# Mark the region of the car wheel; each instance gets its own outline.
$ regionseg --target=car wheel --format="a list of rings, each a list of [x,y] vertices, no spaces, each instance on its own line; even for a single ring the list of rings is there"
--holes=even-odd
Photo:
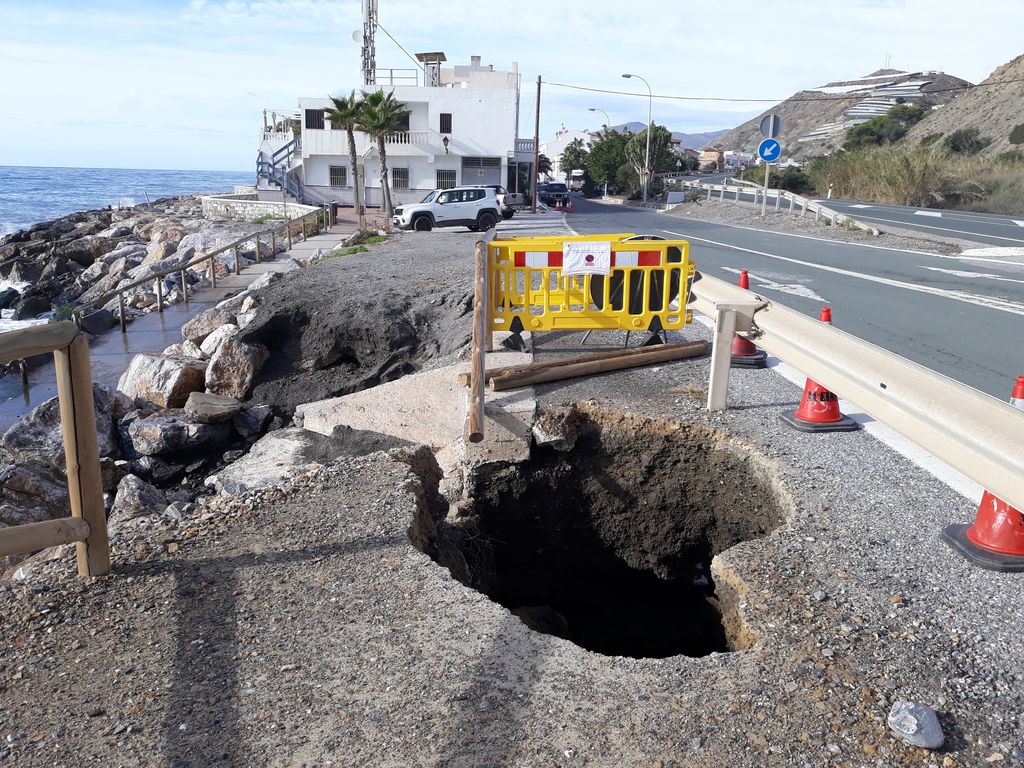
[[[417,231],[431,231],[433,224],[429,216],[424,215],[416,218],[413,222],[413,229]]]
[[[498,217],[493,212],[485,211],[478,216],[477,225],[481,231],[485,231],[494,228],[498,221]]]
[[[502,218],[506,220],[509,220],[513,218],[515,212],[511,210],[507,210],[509,211],[503,211],[502,214]]]
[[[476,225],[467,225],[467,229],[472,232],[476,232],[480,231],[480,227]]]

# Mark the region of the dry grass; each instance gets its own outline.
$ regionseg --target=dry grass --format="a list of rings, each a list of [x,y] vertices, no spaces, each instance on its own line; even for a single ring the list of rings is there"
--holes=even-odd
[[[828,157],[817,159],[808,166],[807,172],[820,194],[826,192],[831,182],[835,197],[866,200],[885,204],[962,209],[1012,214],[1024,214],[1024,164],[1017,162],[1002,162],[986,156],[963,157],[948,154],[941,147],[881,147],[849,152],[839,152]]]

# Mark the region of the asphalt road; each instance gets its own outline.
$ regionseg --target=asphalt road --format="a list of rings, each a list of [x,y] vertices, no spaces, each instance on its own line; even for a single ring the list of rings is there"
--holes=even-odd
[[[1002,215],[878,204],[851,200],[812,198],[813,202],[819,202],[835,210],[876,225],[880,229],[913,229],[925,234],[977,242],[981,248],[987,246],[1024,248],[1024,217],[1016,218]],[[754,188],[743,188],[740,199],[749,202],[754,202]],[[703,183],[721,184],[721,177],[696,177],[692,179]],[[726,193],[726,199],[734,199],[735,191],[731,190]],[[769,199],[769,206],[774,206],[774,199]]]
[[[938,372],[1006,401],[1016,376],[1024,373],[1024,345],[1020,344],[1024,301],[1024,256],[969,260],[958,256],[941,256],[763,232],[692,220],[649,210],[602,204],[574,198],[575,213],[568,215],[570,225],[580,233],[629,232],[687,238],[691,243],[691,256],[700,271],[725,279],[736,279],[739,268],[749,269],[752,289],[815,318],[823,305],[832,306],[835,326]]]

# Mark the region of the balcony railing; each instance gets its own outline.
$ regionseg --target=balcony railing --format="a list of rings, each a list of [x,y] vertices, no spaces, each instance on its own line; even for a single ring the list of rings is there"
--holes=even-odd
[[[408,132],[401,132],[388,135],[386,139],[386,144],[418,145],[422,146],[428,144],[429,131],[410,131]]]
[[[515,152],[534,152],[534,139],[525,139],[517,138],[515,141]]]

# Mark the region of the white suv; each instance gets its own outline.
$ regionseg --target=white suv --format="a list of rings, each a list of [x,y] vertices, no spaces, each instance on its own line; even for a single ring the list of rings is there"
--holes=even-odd
[[[501,218],[501,206],[498,201],[494,189],[483,187],[456,187],[431,192],[419,203],[400,206],[394,210],[392,223],[402,229],[413,229],[419,231],[428,231],[435,227],[465,226],[472,231],[488,230],[494,227]]]

